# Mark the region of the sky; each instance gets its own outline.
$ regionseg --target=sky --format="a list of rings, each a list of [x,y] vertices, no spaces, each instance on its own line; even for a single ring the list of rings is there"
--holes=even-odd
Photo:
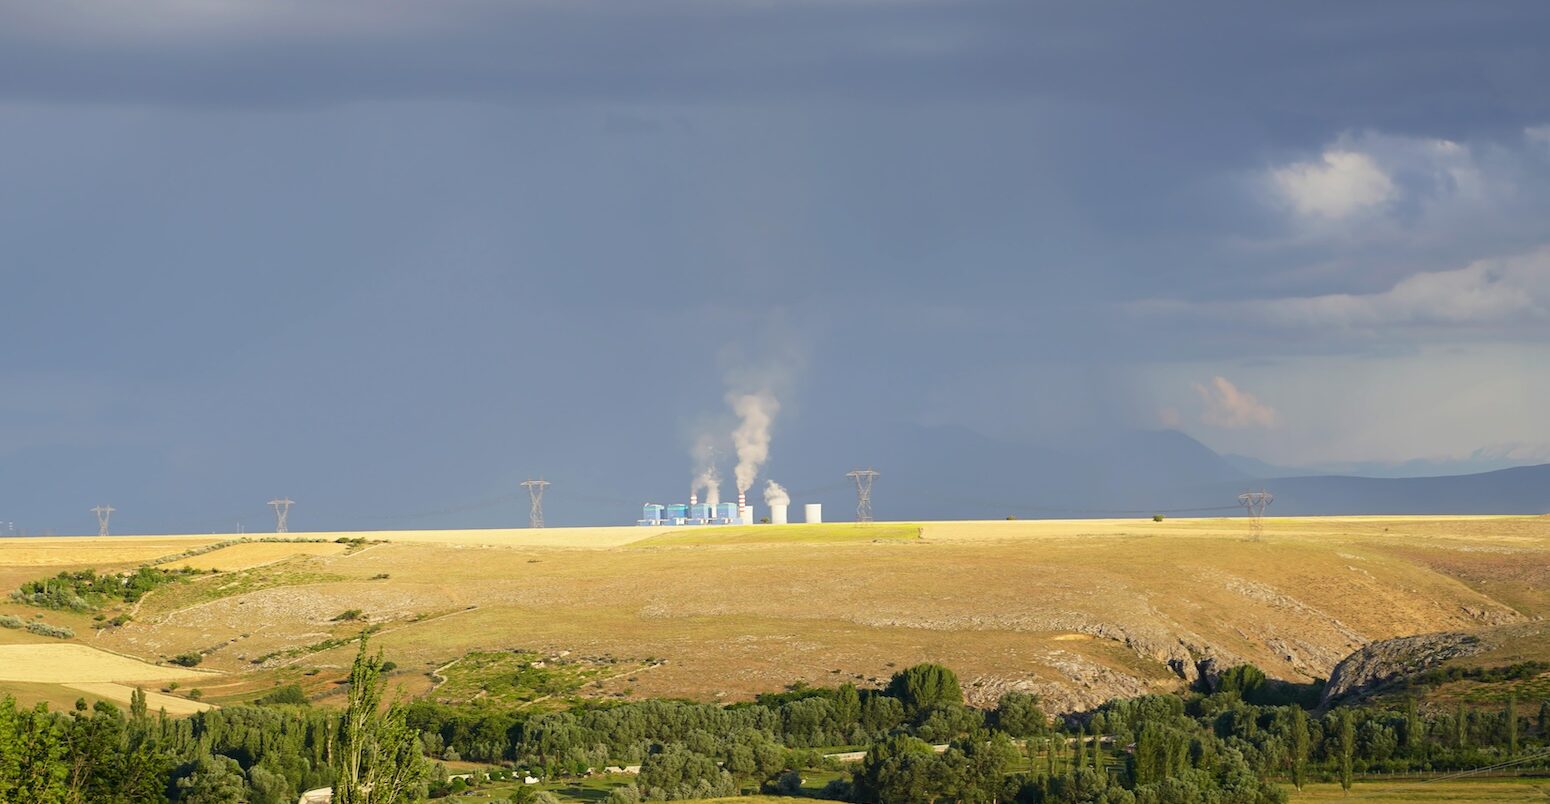
[[[293,528],[525,523],[522,478],[554,478],[552,523],[593,523],[638,476],[641,498],[687,487],[699,435],[731,432],[729,394],[766,390],[778,398],[770,460],[807,448],[816,434],[879,421],[966,427],[997,438],[1030,442],[1136,429],[1177,428],[1216,450],[1296,468],[1442,471],[1550,461],[1550,166],[1550,7],[1541,2],[1306,3],[1278,9],[1226,2],[1084,4],[861,0],[595,2],[591,0],[147,0],[141,3],[0,0],[0,530],[92,531],[91,505],[113,504],[121,527],[142,532],[272,528],[265,500],[294,497]]]

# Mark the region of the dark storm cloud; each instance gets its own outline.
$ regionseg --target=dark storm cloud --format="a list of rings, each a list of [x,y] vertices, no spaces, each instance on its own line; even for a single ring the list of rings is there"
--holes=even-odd
[[[299,499],[293,523],[353,527],[505,493],[529,471],[556,480],[554,522],[616,521],[639,495],[675,496],[687,480],[684,432],[723,411],[722,353],[780,351],[778,332],[797,332],[806,355],[778,426],[772,465],[866,419],[961,423],[994,434],[1082,432],[1151,423],[1162,398],[1190,423],[1195,386],[1223,374],[1280,411],[1287,429],[1241,449],[1315,443],[1297,423],[1318,420],[1328,362],[1286,381],[1287,388],[1321,388],[1299,404],[1238,376],[1261,364],[1319,354],[1339,368],[1460,340],[1543,332],[1537,262],[1550,205],[1550,147],[1525,130],[1550,122],[1544,3],[1070,4],[1019,2],[252,2],[0,2],[0,323],[11,336],[0,364],[0,519],[68,529],[96,502],[114,503],[126,528],[221,527],[278,493]],[[1422,421],[1359,457],[1391,458],[1423,441],[1429,454],[1488,443],[1475,432]],[[1455,286],[1491,294],[1513,323],[1459,325],[1445,302],[1417,301],[1397,287],[1444,296]],[[1482,259],[1522,265],[1503,282],[1458,272]],[[502,524],[508,510],[408,524]],[[1359,427],[1323,416],[1333,443]],[[1534,440],[1550,435],[1508,410]],[[1534,342],[1499,362],[1531,361]]]
[[[1518,120],[1550,117],[1550,99],[1533,88],[1550,66],[1541,38],[1549,10],[1542,3],[1318,3],[1276,7],[1227,2],[1087,4],[841,0],[834,2],[382,2],[201,4],[168,0],[130,5],[83,2],[9,2],[0,11],[0,94],[21,99],[148,102],[203,105],[304,104],[400,99],[723,101],[737,102],[819,98],[893,100],[1036,95],[1080,103],[1118,104],[1166,119],[1209,114],[1249,120],[1274,140],[1278,129],[1305,130],[1334,120],[1346,127],[1420,128],[1453,136]]]

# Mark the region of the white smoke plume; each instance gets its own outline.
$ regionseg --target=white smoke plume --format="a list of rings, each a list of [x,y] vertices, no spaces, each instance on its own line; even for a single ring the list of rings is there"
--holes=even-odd
[[[715,443],[712,437],[704,435],[697,441],[693,451],[696,464],[700,469],[692,482],[691,493],[696,493],[702,489],[706,490],[702,502],[712,506],[719,504],[720,500],[719,494],[721,478],[715,460]]]
[[[772,480],[768,480],[764,492],[764,498],[767,506],[786,505],[790,505],[790,498],[788,492],[784,487]]]
[[[720,480],[719,469],[712,463],[704,468],[694,481],[693,490],[706,489],[702,502],[711,506],[719,505],[720,499],[719,494]]]
[[[740,421],[732,436],[738,463],[734,469],[736,487],[739,493],[746,493],[752,486],[760,469],[768,458],[773,420],[780,407],[779,403],[772,394],[766,391],[754,393],[729,395],[728,401]]]

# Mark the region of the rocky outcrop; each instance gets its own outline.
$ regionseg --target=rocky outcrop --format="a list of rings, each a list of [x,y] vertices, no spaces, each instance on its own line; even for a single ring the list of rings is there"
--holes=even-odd
[[[1478,635],[1460,632],[1445,632],[1392,639],[1371,643],[1342,660],[1331,673],[1321,704],[1325,706],[1341,699],[1370,692],[1399,677],[1419,672],[1452,659],[1478,654],[1488,647]]]

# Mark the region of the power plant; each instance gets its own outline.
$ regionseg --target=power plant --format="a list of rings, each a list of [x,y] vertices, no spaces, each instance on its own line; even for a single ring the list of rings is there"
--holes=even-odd
[[[701,433],[691,452],[697,468],[691,484],[691,493],[687,504],[644,503],[639,526],[752,525],[755,521],[754,508],[748,501],[748,494],[769,456],[772,425],[781,406],[772,393],[765,390],[752,393],[728,393],[726,400],[739,420],[730,437],[736,457],[734,472],[736,503],[720,503],[721,474],[716,464],[717,439],[710,433]],[[780,484],[768,479],[764,491],[764,500],[769,509],[768,523],[788,525],[789,495]],[[807,504],[804,509],[807,523],[822,522],[820,504]],[[706,491],[706,503],[700,503],[699,492]]]
[[[678,526],[755,524],[754,506],[745,504],[741,508],[735,503],[720,503],[715,505],[697,502],[695,497],[691,497],[691,502],[668,504],[646,503],[642,509],[642,517],[636,524],[642,526]],[[788,524],[788,513],[789,503],[775,503],[770,505],[769,524]],[[821,504],[809,503],[803,507],[807,523],[821,523]]]

